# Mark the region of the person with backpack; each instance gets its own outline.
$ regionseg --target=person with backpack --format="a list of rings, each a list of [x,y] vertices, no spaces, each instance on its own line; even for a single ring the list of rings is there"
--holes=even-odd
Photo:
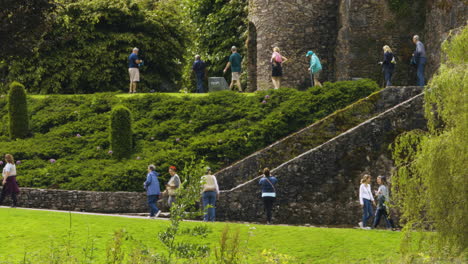
[[[281,85],[281,78],[283,74],[282,65],[282,63],[286,62],[288,59],[280,54],[280,50],[278,47],[274,47],[273,52],[271,59],[272,67],[272,80],[274,87],[274,89],[279,89]]]
[[[387,226],[387,228],[394,228],[393,221],[392,221],[387,213],[388,207],[387,209],[387,205],[389,202],[389,192],[387,186],[386,177],[384,176],[378,176],[377,178],[377,182],[379,186],[378,190],[376,191],[377,201],[377,208],[373,224],[373,228],[376,228],[380,222],[381,217],[383,216],[386,222]]]
[[[150,214],[148,218],[153,219],[159,216],[160,212],[161,212],[158,208],[156,204],[159,198],[160,192],[160,186],[158,178],[159,174],[155,171],[155,165],[149,165],[148,168],[148,172],[146,181],[144,183],[144,187],[147,193],[148,203],[150,210]]]
[[[317,56],[313,51],[308,51],[306,55],[306,57],[310,57],[310,65],[308,69],[311,75],[311,78],[312,86],[319,86],[321,87],[322,85],[319,80],[320,74],[320,73],[322,70],[322,66],[320,62],[320,60]]]
[[[393,74],[396,62],[394,55],[392,51],[388,45],[384,45],[386,46],[383,46],[384,56],[384,60],[381,62],[379,62],[383,69],[385,82],[385,87],[392,86],[391,82],[392,74]]]
[[[277,178],[270,175],[270,171],[267,167],[263,171],[263,172],[264,177],[260,178],[259,184],[261,187],[262,195],[262,199],[264,203],[265,210],[267,219],[267,224],[271,224],[272,222],[272,213],[273,205],[276,199],[276,189],[275,185],[276,185],[278,181]]]
[[[366,226],[368,221],[373,214],[373,210],[371,202],[375,205],[375,203],[371,190],[370,181],[371,183],[371,176],[367,174],[364,174],[361,180],[361,184],[359,190],[359,199],[361,206],[363,210],[362,222],[359,222],[359,226],[364,229],[370,229],[372,228]]]
[[[218,184],[215,176],[212,175],[211,168],[208,167],[206,170],[206,175],[202,176],[201,180],[202,184],[202,195],[203,207],[205,211],[204,218],[204,222],[208,221],[215,222],[215,210],[216,202],[219,197],[219,193],[220,193]]]

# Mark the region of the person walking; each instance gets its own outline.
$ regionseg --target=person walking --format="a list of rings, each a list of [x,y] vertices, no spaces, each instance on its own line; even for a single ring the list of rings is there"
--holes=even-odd
[[[137,84],[140,80],[140,76],[139,67],[143,62],[143,61],[139,59],[138,55],[139,49],[135,47],[132,51],[128,58],[129,64],[130,85],[129,89],[129,93],[136,93],[137,88]]]
[[[148,203],[150,210],[150,214],[148,218],[153,218],[151,219],[158,217],[161,211],[158,208],[156,204],[159,198],[160,192],[160,186],[158,178],[159,174],[155,171],[155,165],[149,165],[148,168],[148,172],[146,180],[144,183],[144,187],[147,193]]]
[[[387,226],[387,228],[391,228],[392,230],[394,228],[393,221],[392,222],[387,212],[388,209],[386,205],[390,202],[389,196],[389,192],[387,186],[386,177],[382,176],[378,176],[377,179],[377,184],[379,184],[379,188],[376,192],[377,200],[377,208],[373,224],[373,228],[376,228],[380,222],[381,217],[383,216],[386,222]]]
[[[308,69],[311,75],[311,78],[312,86],[319,86],[321,87],[322,85],[319,80],[320,74],[322,70],[322,66],[320,62],[320,60],[317,56],[313,51],[308,51],[306,55],[306,57],[310,57],[310,65]]]
[[[239,92],[243,92],[241,85],[240,79],[241,67],[242,58],[240,54],[237,52],[237,48],[236,46],[232,46],[231,51],[232,53],[229,58],[229,61],[223,71],[225,74],[230,66],[232,74],[232,79],[230,85],[230,89],[233,90],[234,84],[237,84]]]
[[[20,193],[18,184],[16,180],[16,175],[17,175],[15,163],[14,158],[11,154],[6,154],[4,158],[5,158],[6,164],[3,169],[2,173],[3,179],[2,183],[3,187],[0,197],[0,204],[2,204],[4,200],[7,195],[11,195],[12,203],[12,207],[16,207],[17,205],[17,195]]]
[[[263,171],[264,176],[260,179],[259,184],[261,187],[262,195],[262,199],[264,204],[266,215],[267,220],[267,224],[271,224],[272,222],[272,213],[273,205],[276,199],[276,190],[275,185],[277,184],[278,180],[274,177],[270,175],[270,171],[267,167]]]
[[[205,92],[204,87],[204,82],[206,71],[206,66],[204,61],[202,61],[200,55],[196,55],[195,57],[195,61],[193,64],[192,69],[195,74],[197,81],[197,86],[196,93],[203,93]]]
[[[274,47],[271,59],[272,67],[272,80],[274,87],[274,89],[279,89],[281,85],[281,80],[283,73],[282,67],[282,63],[286,62],[288,59],[280,54],[280,50],[278,47]]]
[[[370,181],[371,183],[371,176],[367,174],[364,174],[361,180],[361,184],[359,190],[359,199],[361,206],[363,210],[362,222],[359,222],[359,226],[362,228],[367,229],[372,229],[369,227],[367,227],[367,222],[372,215],[373,215],[373,211],[371,201],[375,207],[375,203],[371,190]]]
[[[417,71],[417,85],[420,86],[424,86],[425,84],[425,80],[424,73],[426,61],[426,53],[424,45],[420,40],[419,36],[414,34],[413,38],[413,42],[416,46],[416,48],[413,54],[413,60],[416,65]]]
[[[176,200],[177,189],[180,187],[180,179],[176,172],[176,167],[174,166],[170,166],[169,171],[169,175],[170,173],[171,177],[167,184],[166,183],[166,188],[168,196],[168,206],[171,207],[172,205]]]
[[[202,195],[203,207],[205,212],[204,217],[204,221],[210,221],[215,222],[215,212],[216,202],[219,197],[219,187],[216,178],[212,173],[210,168],[207,168],[206,175],[202,176],[201,180],[203,185],[202,188]]]
[[[386,46],[383,46],[384,56],[384,60],[378,64],[382,65],[384,74],[385,83],[385,87],[391,86],[391,80],[393,72],[395,67],[396,61],[392,52],[392,51],[388,45],[384,45]]]

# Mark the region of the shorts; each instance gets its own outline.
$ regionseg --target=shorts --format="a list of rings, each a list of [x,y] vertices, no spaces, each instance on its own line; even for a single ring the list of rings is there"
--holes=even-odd
[[[232,72],[232,81],[239,81],[240,79],[240,72]]]
[[[137,68],[129,68],[130,82],[139,82],[140,80],[140,76],[139,69]]]
[[[314,79],[319,79],[320,77],[320,75],[322,71],[321,69],[320,71],[313,73]]]

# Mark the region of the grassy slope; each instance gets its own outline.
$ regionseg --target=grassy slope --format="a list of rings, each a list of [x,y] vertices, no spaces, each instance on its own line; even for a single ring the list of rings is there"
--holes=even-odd
[[[230,224],[231,229],[240,228],[243,240],[247,238],[249,230],[253,232],[246,252],[250,256],[256,257],[264,249],[269,249],[298,258],[295,263],[383,263],[390,258],[395,258],[398,254],[398,248],[400,233],[385,231],[372,231],[348,229],[298,227],[288,226],[275,226]],[[17,262],[21,260],[26,252],[33,255],[39,252],[49,252],[51,247],[60,250],[66,250],[66,243],[68,235],[70,221],[70,215],[66,213],[31,211],[20,209],[0,208],[0,218],[7,228],[4,228],[0,237],[0,263],[7,260]],[[163,247],[157,238],[157,234],[164,226],[169,225],[167,221],[122,218],[116,217],[71,214],[72,222],[72,252],[74,256],[84,248],[88,237],[94,241],[96,250],[96,263],[104,263],[106,256],[106,246],[112,238],[114,231],[123,228],[135,239],[140,241],[155,251],[162,252]],[[220,233],[226,224],[223,223],[208,224],[214,231],[205,239],[213,245],[218,244]],[[186,222],[183,227],[197,225],[200,223]]]

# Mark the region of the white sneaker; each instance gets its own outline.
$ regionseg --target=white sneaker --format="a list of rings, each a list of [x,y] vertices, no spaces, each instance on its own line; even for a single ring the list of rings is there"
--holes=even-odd
[[[153,216],[149,216],[146,218],[151,219],[155,219],[155,217]]]
[[[369,230],[373,229],[370,227],[364,227],[364,229]]]
[[[364,222],[359,222],[358,224],[360,228],[364,228],[363,223]]]
[[[155,215],[155,219],[156,218],[160,215],[161,211],[160,209]]]

